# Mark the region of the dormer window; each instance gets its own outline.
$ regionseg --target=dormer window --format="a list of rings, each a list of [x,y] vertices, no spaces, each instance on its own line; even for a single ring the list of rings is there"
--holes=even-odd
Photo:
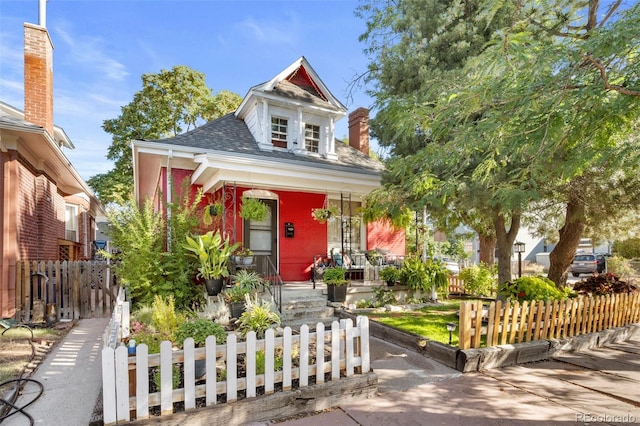
[[[284,118],[276,117],[272,117],[271,121],[272,135],[271,137],[273,146],[281,148],[287,148],[287,132],[288,120]]]
[[[319,153],[320,133],[320,127],[316,125],[309,124],[305,124],[305,147],[308,152]]]

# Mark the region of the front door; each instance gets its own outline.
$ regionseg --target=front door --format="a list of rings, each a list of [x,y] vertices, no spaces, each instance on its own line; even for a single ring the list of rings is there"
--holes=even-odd
[[[266,219],[262,221],[248,220],[244,220],[244,233],[243,237],[244,245],[253,251],[254,255],[259,256],[268,256],[271,260],[272,264],[277,268],[277,228],[277,200],[265,199],[260,200],[267,205],[269,212]]]

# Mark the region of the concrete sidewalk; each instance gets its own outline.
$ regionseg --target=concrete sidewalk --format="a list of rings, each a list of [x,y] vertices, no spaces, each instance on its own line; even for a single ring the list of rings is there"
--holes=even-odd
[[[43,394],[24,410],[33,418],[36,425],[47,425],[85,426],[89,424],[101,389],[101,358],[102,336],[110,318],[81,319],[56,346],[30,378],[42,383],[44,390]],[[28,383],[15,404],[21,408],[38,396],[40,389],[35,383]],[[30,425],[30,420],[25,416],[17,412],[1,424],[13,426]]]
[[[586,351],[559,356],[551,360],[455,376],[439,382],[421,384],[406,391],[398,390],[382,392],[375,398],[344,405],[337,409],[313,416],[277,423],[281,426],[317,426],[330,424],[337,426],[420,425],[558,425],[581,424],[640,424],[640,340],[636,339]]]

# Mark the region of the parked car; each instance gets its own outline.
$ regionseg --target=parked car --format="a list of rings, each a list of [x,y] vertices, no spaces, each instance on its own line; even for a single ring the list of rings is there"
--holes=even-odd
[[[450,258],[444,257],[434,257],[435,262],[436,261],[440,261],[445,267],[452,275],[459,275],[457,274],[461,271],[459,263],[454,260]]]
[[[578,277],[581,273],[593,273],[595,272],[600,273],[604,272],[606,266],[606,262],[605,257],[601,254],[576,254],[570,266],[570,271],[574,277]]]

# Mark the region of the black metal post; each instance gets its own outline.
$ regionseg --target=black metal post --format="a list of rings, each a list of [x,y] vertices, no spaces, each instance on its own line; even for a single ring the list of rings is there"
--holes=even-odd
[[[521,260],[522,253],[520,252],[518,252],[518,277],[520,278],[522,275],[522,258]]]

